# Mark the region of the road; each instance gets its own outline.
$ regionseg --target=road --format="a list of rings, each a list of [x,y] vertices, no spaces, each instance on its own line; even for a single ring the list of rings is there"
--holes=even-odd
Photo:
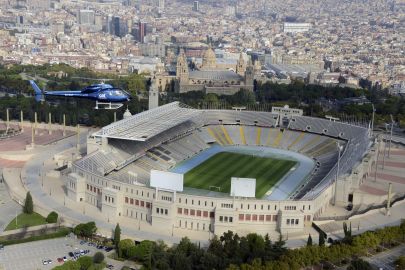
[[[400,256],[405,254],[405,245],[401,245],[401,246],[395,248],[378,254],[372,257],[367,258],[363,258],[371,264],[377,267],[377,269],[391,270],[395,270],[395,267],[393,262]]]

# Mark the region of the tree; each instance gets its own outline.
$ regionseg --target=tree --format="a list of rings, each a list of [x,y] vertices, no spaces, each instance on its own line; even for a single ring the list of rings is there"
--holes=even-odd
[[[27,214],[32,214],[33,212],[33,202],[32,197],[30,193],[31,192],[27,192],[25,202],[23,209],[23,212]]]
[[[368,262],[361,259],[357,259],[352,261],[351,262],[351,263],[347,270],[367,270],[372,269],[371,265]]]
[[[210,104],[214,104],[218,103],[219,100],[217,95],[213,93],[209,93],[204,97],[204,101]]]
[[[119,224],[117,222],[117,224],[114,231],[114,244],[117,251],[118,249],[118,245],[120,241],[121,231]]]
[[[324,246],[325,244],[325,240],[326,236],[324,232],[320,232],[319,237],[319,243],[318,241],[319,246]]]
[[[123,239],[125,240],[121,240],[118,244],[118,256],[122,258],[123,257],[127,258],[128,254],[128,250],[132,247],[134,246],[134,244],[133,240],[129,239]]]
[[[105,257],[104,258],[104,254],[101,252],[96,252],[93,257],[93,261],[95,264],[99,264],[103,262]]]
[[[313,241],[312,240],[311,234],[309,234],[307,242],[307,246],[312,246]]]
[[[93,264],[93,258],[89,256],[82,256],[84,257],[80,257],[77,261],[80,265],[80,270],[88,270]]]
[[[46,219],[47,222],[50,223],[56,223],[58,219],[58,214],[54,211],[53,211],[49,213]]]
[[[84,237],[91,237],[97,230],[97,226],[96,228],[95,222],[89,222],[87,223],[82,223],[77,225],[73,230],[74,234]]]

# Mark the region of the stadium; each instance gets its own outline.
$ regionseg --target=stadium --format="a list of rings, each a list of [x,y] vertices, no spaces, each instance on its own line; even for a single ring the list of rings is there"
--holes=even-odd
[[[325,119],[303,116],[302,110],[285,107],[281,108],[274,107],[271,112],[247,111],[237,108],[233,110],[198,110],[177,102],[173,102],[123,119],[106,126],[88,137],[87,155],[74,162],[71,173],[66,176],[65,182],[68,198],[78,202],[83,201],[97,207],[107,219],[122,216],[132,220],[135,228],[140,220],[152,228],[173,235],[173,229],[182,232],[206,232],[208,236],[212,233],[218,235],[230,230],[243,235],[250,232],[272,235],[303,232],[305,226],[311,226],[313,220],[322,214],[329,204],[343,206],[361,204],[366,198],[356,190],[371,172],[376,163],[376,147],[370,136],[369,128],[340,122],[335,119]]]

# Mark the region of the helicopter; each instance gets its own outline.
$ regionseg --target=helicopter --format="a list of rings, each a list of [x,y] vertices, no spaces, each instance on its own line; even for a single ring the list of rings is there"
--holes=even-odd
[[[40,89],[33,79],[29,81],[35,93],[35,97],[36,101],[44,101],[46,97],[62,97],[83,98],[97,101],[96,102],[95,109],[117,109],[123,106],[123,102],[129,101],[131,97],[129,93],[119,88],[113,87],[112,85],[103,83],[95,84],[86,87],[81,90],[70,91],[44,91]]]

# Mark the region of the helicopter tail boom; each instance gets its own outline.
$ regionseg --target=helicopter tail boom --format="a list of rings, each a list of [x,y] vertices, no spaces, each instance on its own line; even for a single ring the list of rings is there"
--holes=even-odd
[[[33,80],[31,80],[29,81],[31,85],[34,90],[35,93],[35,97],[36,101],[41,101],[45,98],[43,96],[43,92]]]

